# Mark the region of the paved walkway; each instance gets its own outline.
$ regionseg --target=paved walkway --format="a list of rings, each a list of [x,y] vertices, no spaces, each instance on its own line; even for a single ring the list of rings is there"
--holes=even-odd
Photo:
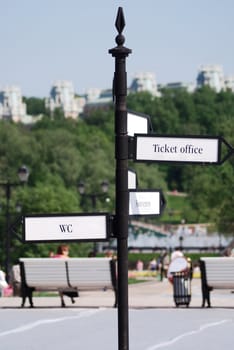
[[[162,282],[152,279],[142,283],[140,283],[129,285],[129,308],[175,308],[175,305],[173,297],[173,288],[171,284],[168,280]],[[95,291],[91,292],[80,292],[80,298],[77,298],[75,304],[71,304],[70,299],[65,297],[67,307],[72,308],[77,308],[108,307],[112,307],[114,302],[114,296],[113,291]],[[234,294],[227,290],[211,291],[211,305],[214,307],[227,307],[234,308]],[[35,307],[46,308],[55,308],[60,307],[60,298],[56,296],[57,297],[34,297],[34,303]],[[190,307],[200,308],[202,300],[201,293],[201,285],[199,277],[192,280],[192,295]],[[0,308],[18,308],[21,304],[21,297],[2,297],[0,300]],[[26,307],[29,306],[27,302]]]

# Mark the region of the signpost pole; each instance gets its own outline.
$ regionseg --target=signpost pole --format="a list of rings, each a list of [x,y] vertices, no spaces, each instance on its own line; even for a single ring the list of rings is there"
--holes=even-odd
[[[129,210],[128,174],[128,144],[127,121],[127,109],[126,105],[127,87],[127,80],[125,66],[126,57],[131,53],[131,50],[123,46],[125,39],[122,34],[125,24],[123,9],[119,7],[115,24],[118,34],[116,38],[117,46],[109,51],[115,59],[115,69],[113,85],[113,96],[115,104],[115,147],[116,169],[116,209],[115,234],[117,238],[118,275],[118,338],[119,350],[128,350],[129,348],[128,292],[128,232]]]

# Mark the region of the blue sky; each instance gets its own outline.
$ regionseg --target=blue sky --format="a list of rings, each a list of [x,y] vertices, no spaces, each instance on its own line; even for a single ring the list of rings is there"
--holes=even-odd
[[[195,82],[198,69],[201,64],[217,64],[222,65],[225,75],[234,75],[234,0],[147,0],[143,1],[129,0],[116,1],[112,0],[10,0],[6,1],[0,0],[1,7],[0,20],[0,88],[9,85],[20,85],[23,95],[28,96],[44,97],[48,96],[52,83],[56,80],[71,80],[77,93],[83,94],[87,89],[95,87],[104,89],[111,87],[114,69],[114,60],[107,50],[114,47],[117,33],[114,25],[117,12],[119,6],[123,7],[126,24],[124,34],[126,39],[125,45],[133,51],[127,60],[128,86],[136,72],[154,72],[158,83],[165,83],[178,81],[189,82]]]

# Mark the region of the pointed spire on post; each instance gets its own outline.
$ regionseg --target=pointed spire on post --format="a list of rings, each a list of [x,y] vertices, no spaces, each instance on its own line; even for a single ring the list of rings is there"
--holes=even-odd
[[[117,16],[115,24],[117,30],[119,34],[121,34],[125,26],[125,20],[123,11],[122,7],[119,7],[118,10]]]
[[[125,26],[125,22],[124,15],[122,7],[119,7],[115,24],[117,30],[119,34],[117,35],[116,39],[116,43],[120,46],[122,46],[123,45],[125,41],[125,37],[122,34],[122,32]]]
[[[112,54],[113,57],[117,57],[120,54],[124,54],[124,57],[126,57],[133,51],[129,49],[124,47],[123,45],[125,41],[125,38],[123,34],[122,33],[125,26],[125,20],[123,11],[122,7],[119,7],[118,10],[116,19],[115,24],[115,26],[118,32],[118,34],[115,39],[116,42],[118,46],[115,48],[109,50],[109,53]]]
[[[122,32],[125,26],[125,20],[123,11],[122,7],[119,7],[115,23],[115,26],[118,32],[118,34],[115,39],[117,46],[113,48],[108,51],[116,60],[116,70],[114,76],[112,93],[113,91],[113,102],[116,102],[117,97],[118,93],[120,95],[127,95],[126,76],[124,81],[120,81],[120,77],[122,77],[122,73],[125,72],[125,59],[132,51],[132,50],[125,47],[123,45],[125,41],[125,38]],[[119,72],[117,73],[120,69],[121,73]]]

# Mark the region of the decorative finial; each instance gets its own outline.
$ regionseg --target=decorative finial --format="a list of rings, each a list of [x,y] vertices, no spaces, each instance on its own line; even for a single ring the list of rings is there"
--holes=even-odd
[[[118,34],[115,39],[117,46],[114,48],[109,50],[109,53],[112,54],[113,57],[123,57],[123,54],[125,58],[126,57],[132,52],[131,50],[123,46],[125,41],[125,38],[122,32],[125,26],[125,20],[123,10],[123,8],[119,6],[115,23],[115,26],[118,32]]]
[[[124,16],[123,9],[124,8],[120,7],[119,6],[117,16],[115,24],[117,30],[119,34],[121,34],[125,26],[125,20]]]
[[[122,32],[125,26],[125,21],[124,17],[123,8],[119,6],[117,16],[115,24],[117,30],[119,34],[117,35],[115,40],[117,44],[117,45],[121,46],[123,45],[125,41],[125,37],[122,34]]]

